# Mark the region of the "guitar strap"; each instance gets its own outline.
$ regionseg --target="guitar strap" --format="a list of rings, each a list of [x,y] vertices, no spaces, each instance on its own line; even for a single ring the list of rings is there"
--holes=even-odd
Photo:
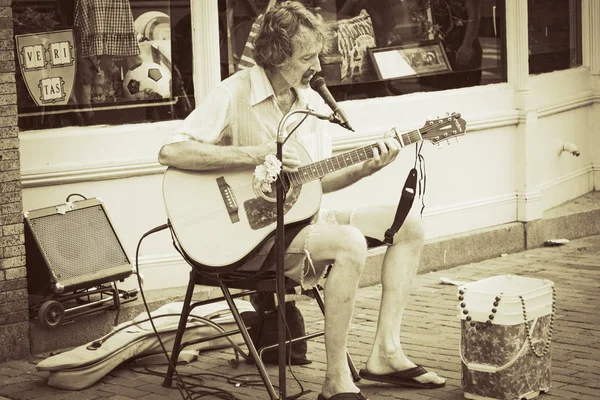
[[[415,197],[417,180],[417,172],[416,168],[412,168],[409,172],[404,185],[401,196],[392,225],[386,230],[383,242],[385,246],[393,244],[393,238],[405,220],[412,206]]]
[[[393,222],[389,229],[385,231],[383,243],[385,245],[391,245],[393,242],[393,238],[404,222],[413,204],[416,193],[417,179],[418,175],[417,170],[417,162],[421,171],[421,175],[426,176],[423,169],[424,159],[421,154],[422,142],[421,145],[417,145],[415,149],[416,153],[415,165],[409,172],[403,187],[399,202]],[[421,184],[419,187],[419,196],[424,195],[424,183],[423,185],[423,191],[421,194]],[[420,213],[422,214],[424,207],[424,202]]]

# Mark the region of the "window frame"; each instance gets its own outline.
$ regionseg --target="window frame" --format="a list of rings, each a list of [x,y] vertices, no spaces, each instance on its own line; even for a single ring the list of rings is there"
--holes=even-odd
[[[530,79],[544,75],[562,73],[567,74],[571,71],[582,68],[586,68],[594,74],[594,69],[598,70],[598,66],[594,67],[591,62],[594,52],[597,59],[600,51],[594,51],[591,45],[592,41],[592,32],[591,27],[594,21],[594,16],[591,8],[599,6],[591,4],[592,0],[582,0],[581,9],[582,65],[562,70],[533,74],[529,73],[528,5],[528,1],[506,1],[506,18],[507,82],[515,88],[517,104],[520,109],[523,93],[528,91]]]
[[[43,132],[67,132],[73,129],[83,132],[93,131],[96,135],[100,129],[110,130],[112,128],[118,129],[122,126],[142,126],[150,124],[159,124],[163,126],[170,123],[175,123],[183,119],[170,119],[150,121],[141,121],[117,123],[118,124],[100,122],[95,124],[85,125],[70,125],[66,127],[45,127],[37,129],[28,129],[21,131],[21,134],[31,134],[36,136]],[[191,27],[203,27],[208,26],[211,16],[204,12],[204,9],[209,9],[205,6],[212,6],[213,0],[198,2],[194,0],[189,0]],[[116,108],[121,109],[163,106],[166,104],[175,104],[174,100],[171,99],[159,104],[155,103],[143,104],[133,104],[127,103],[111,105],[104,104],[97,107],[90,106],[89,110],[109,111]],[[36,111],[17,113],[17,118],[32,115],[63,113],[69,112],[69,110],[60,110],[56,112],[52,110]],[[201,84],[197,78],[196,71],[192,71],[192,83],[195,89],[201,87]],[[199,42],[196,40],[192,40],[192,52],[197,53],[207,44],[200,43],[197,48],[193,48],[194,43]],[[204,94],[194,93],[194,99],[197,103],[198,99],[204,97]],[[20,69],[19,62],[15,56],[14,62],[16,70]],[[192,28],[192,34],[202,32],[202,29]],[[176,3],[184,3],[180,0],[170,0],[171,4]],[[200,12],[194,13],[194,6]],[[72,27],[63,26],[64,29],[72,29]],[[16,42],[12,44],[16,47]]]

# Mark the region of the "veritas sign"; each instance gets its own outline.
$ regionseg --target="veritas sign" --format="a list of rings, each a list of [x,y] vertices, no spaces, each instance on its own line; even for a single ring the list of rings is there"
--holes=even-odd
[[[15,38],[20,66],[24,80],[31,96],[38,106],[59,105],[66,105],[73,90],[76,68],[76,51],[73,30],[62,30],[58,31],[37,33],[21,35],[16,35]]]

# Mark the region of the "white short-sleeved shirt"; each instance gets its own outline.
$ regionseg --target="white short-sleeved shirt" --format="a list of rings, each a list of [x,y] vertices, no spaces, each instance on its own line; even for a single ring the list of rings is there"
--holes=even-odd
[[[221,82],[184,121],[179,135],[175,135],[172,141],[192,139],[211,144],[243,146],[252,146],[275,140],[279,124],[284,116],[278,106],[271,83],[262,67],[256,65],[249,69],[242,70]],[[329,122],[309,116],[293,134],[292,138],[304,146],[314,162],[331,156],[332,149],[330,137],[326,129]],[[291,109],[304,109],[308,107],[316,112],[327,115],[331,112],[315,90],[308,89],[296,89],[297,98]],[[283,131],[289,133],[305,115],[299,113],[289,117]]]

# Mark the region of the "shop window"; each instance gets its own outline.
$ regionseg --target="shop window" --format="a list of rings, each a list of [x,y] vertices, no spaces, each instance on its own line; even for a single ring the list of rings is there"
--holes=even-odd
[[[194,107],[192,75],[190,0],[155,1],[127,0],[21,0],[12,2],[14,32],[19,126],[21,130],[48,129],[69,126],[109,125],[160,121],[184,118]]]
[[[475,86],[506,81],[505,20],[505,0],[302,0],[305,5],[319,13],[331,27],[331,50],[321,55],[321,62],[327,85],[338,100],[356,99]],[[252,65],[251,41],[263,12],[276,1],[262,0],[219,0],[221,52],[221,76],[226,78],[238,70]]]
[[[582,65],[581,22],[581,0],[528,0],[529,55],[529,74],[536,74],[572,68]]]

